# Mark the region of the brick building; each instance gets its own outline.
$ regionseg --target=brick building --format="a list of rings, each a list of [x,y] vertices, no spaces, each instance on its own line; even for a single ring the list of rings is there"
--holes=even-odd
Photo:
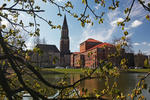
[[[80,52],[75,52],[71,54],[71,66],[78,67],[91,67],[89,68],[93,67],[94,68],[99,66],[99,63],[100,59],[105,60],[107,60],[109,54],[115,53],[116,49],[114,45],[108,43],[104,43],[94,39],[90,38],[80,44]],[[116,63],[115,61],[112,62]]]
[[[108,59],[108,55],[113,54],[117,53],[116,52],[116,47],[114,45],[107,43],[104,42],[104,43],[94,39],[90,38],[80,44],[80,52],[75,52],[71,54],[71,63],[70,61],[71,66],[78,68],[88,67],[89,68],[94,68],[99,66],[100,59],[101,60],[113,62],[111,63],[115,66],[121,67],[120,66],[121,61],[124,57],[126,59],[126,63],[125,64],[129,67],[144,67],[144,62],[147,58],[148,60],[148,56],[141,54],[141,53],[134,55],[134,53],[126,53],[124,49],[121,49],[120,54],[119,56],[116,56],[109,58]]]

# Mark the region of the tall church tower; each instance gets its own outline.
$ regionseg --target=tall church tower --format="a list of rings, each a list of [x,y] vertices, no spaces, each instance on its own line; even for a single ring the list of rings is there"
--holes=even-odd
[[[66,14],[64,17],[64,20],[61,33],[60,46],[60,51],[61,55],[70,54],[70,50],[69,47],[70,49],[69,44],[69,32],[66,18]]]

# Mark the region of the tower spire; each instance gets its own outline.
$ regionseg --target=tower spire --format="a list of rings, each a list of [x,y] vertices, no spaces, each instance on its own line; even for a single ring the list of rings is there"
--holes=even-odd
[[[64,19],[61,32],[60,46],[60,51],[62,55],[67,54],[71,53],[70,52],[69,47],[70,49],[69,44],[69,32],[67,22],[66,16],[65,14]]]
[[[67,28],[68,30],[67,20],[66,19],[66,15],[64,15],[64,19],[62,29],[66,29]]]

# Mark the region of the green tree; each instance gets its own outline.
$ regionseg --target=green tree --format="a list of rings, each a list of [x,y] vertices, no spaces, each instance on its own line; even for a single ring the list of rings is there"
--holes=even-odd
[[[144,63],[144,67],[149,67],[150,66],[147,58],[146,60],[145,58]]]
[[[123,39],[119,38],[114,37],[112,41],[112,42],[114,45],[117,44],[124,44],[123,48],[124,48],[126,53],[133,53],[134,52],[133,49],[132,42],[131,38],[127,37],[126,40],[127,41],[123,41],[121,40]]]
[[[36,19],[39,19],[45,22],[53,29],[59,29],[62,27],[59,25],[54,25],[51,20],[48,20],[40,16],[40,14],[45,11],[41,9],[39,4],[37,3],[39,0],[1,0],[2,4],[0,7],[0,21],[7,20],[11,26],[11,27],[8,31],[4,30],[7,28],[6,25],[0,24],[0,58],[1,62],[0,71],[0,94],[1,98],[6,96],[10,100],[14,100],[18,99],[22,97],[21,91],[24,91],[28,93],[32,96],[34,100],[39,100],[39,98],[45,100],[49,99],[45,95],[47,91],[44,87],[41,87],[41,83],[42,85],[47,86],[48,90],[52,89],[56,90],[60,90],[59,99],[69,98],[69,94],[68,91],[71,91],[77,87],[81,81],[88,79],[98,78],[105,79],[105,83],[106,87],[103,91],[96,91],[94,97],[91,97],[87,95],[81,96],[76,92],[77,95],[76,98],[88,99],[92,99],[101,98],[102,96],[107,94],[112,96],[114,98],[121,99],[125,99],[125,96],[121,93],[117,91],[117,86],[115,82],[111,88],[109,85],[109,77],[112,76],[117,77],[119,74],[119,69],[116,67],[112,67],[109,63],[104,61],[100,61],[100,68],[90,69],[86,70],[83,78],[77,81],[72,84],[68,84],[63,80],[58,84],[53,84],[49,82],[45,79],[43,77],[40,73],[38,68],[34,66],[29,63],[29,54],[28,56],[29,51],[23,51],[23,48],[26,47],[25,42],[27,40],[22,40],[21,36],[16,34],[21,34],[22,31],[26,32],[30,36],[40,36],[40,25]],[[104,19],[103,17],[105,13],[103,12],[97,14],[91,7],[89,0],[82,0],[83,5],[83,13],[73,12],[72,10],[74,7],[70,0],[61,5],[54,0],[41,0],[44,3],[49,3],[54,6],[58,7],[58,16],[62,16],[62,12],[64,11],[72,16],[81,22],[82,27],[89,23],[94,24],[90,19],[90,16],[94,16],[96,20],[98,20],[99,24],[103,23]],[[123,22],[118,22],[118,26],[121,26],[123,31],[124,36],[121,39],[126,42],[126,37],[128,34],[128,32],[124,30],[125,23],[130,21],[130,17],[131,11],[136,0],[132,0],[131,5],[123,11],[126,15]],[[107,8],[112,11],[119,7],[119,0],[111,0],[111,5]],[[146,11],[150,12],[150,3],[145,4],[145,2],[141,0],[137,0],[139,3]],[[21,13],[26,14],[31,18],[34,19],[27,24],[20,16]],[[104,9],[107,1],[103,0],[97,0],[93,1],[95,4],[100,4]],[[142,78],[135,90],[136,91],[141,91],[137,90],[142,86],[143,81],[148,75]],[[11,41],[13,35],[17,42],[16,45],[21,45],[21,48],[17,48],[13,45],[13,41]],[[150,16],[146,14],[146,19],[150,21]],[[133,99],[137,95],[134,91],[132,97]],[[40,51],[38,49],[34,49],[35,53]],[[98,70],[99,70],[96,75],[98,76],[92,75]],[[119,47],[124,45],[122,44],[117,46]],[[36,80],[33,82],[31,82],[32,79]],[[90,11],[90,14],[87,12]],[[4,67],[7,66],[7,68]]]

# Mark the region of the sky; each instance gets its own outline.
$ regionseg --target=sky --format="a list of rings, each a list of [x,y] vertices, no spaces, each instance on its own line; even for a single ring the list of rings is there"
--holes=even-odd
[[[94,9],[97,14],[98,14],[103,11],[105,12],[104,19],[104,23],[102,24],[98,24],[98,21],[95,21],[93,15],[88,11],[87,10],[87,15],[88,13],[92,16],[90,16],[91,19],[94,23],[94,25],[88,24],[84,27],[81,27],[81,25],[79,21],[71,16],[66,12],[61,11],[62,15],[66,15],[69,30],[70,44],[70,48],[71,52],[75,52],[79,51],[79,44],[89,38],[92,38],[103,42],[107,42],[111,43],[114,38],[119,38],[123,36],[123,32],[120,27],[118,27],[116,23],[119,21],[122,21],[125,17],[126,16],[123,11],[125,8],[130,6],[132,0],[120,0],[120,7],[113,11],[107,9],[108,7],[111,3],[106,0],[106,4],[107,4],[105,8],[103,8],[99,5],[95,4],[89,0],[90,7]],[[131,43],[133,47],[134,52],[136,53],[140,50],[141,51],[145,54],[150,55],[150,38],[149,40],[150,34],[150,21],[149,21],[145,19],[145,15],[149,13],[144,10],[141,5],[138,4],[137,0],[136,1],[134,5],[130,17],[131,17],[131,21],[127,23],[126,24],[125,28],[129,33],[128,37],[131,39]],[[59,29],[53,29],[44,22],[43,21],[38,19],[38,21],[40,25],[40,39],[46,38],[45,39],[47,44],[52,44],[56,45],[59,49],[61,30]],[[40,7],[46,11],[42,13],[40,13],[40,16],[45,17],[43,18],[52,20],[52,23],[62,25],[63,23],[64,16],[60,17],[61,16],[57,16],[58,11],[57,7],[49,3],[42,3],[42,2],[38,0],[37,4],[41,5]],[[82,4],[82,0],[71,0],[74,6],[74,9],[70,11],[79,13],[83,12],[85,4]],[[23,13],[21,13],[21,17],[26,23],[34,19],[32,19],[32,18]],[[29,49],[33,46],[33,38],[28,38],[26,43]],[[55,0],[57,3],[63,5],[68,0]],[[150,0],[146,0],[147,3]],[[2,3],[1,1],[0,6]],[[5,23],[7,22],[2,22]]]

